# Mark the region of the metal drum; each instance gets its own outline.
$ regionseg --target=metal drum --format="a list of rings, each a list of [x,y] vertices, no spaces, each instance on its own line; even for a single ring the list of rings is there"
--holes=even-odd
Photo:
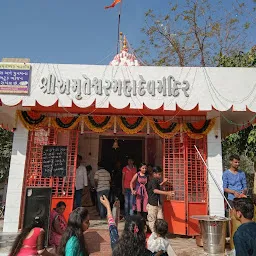
[[[211,255],[218,254],[224,254],[225,252],[226,233],[227,223],[229,220],[228,218],[215,216],[201,215],[203,216],[194,216],[190,217],[199,221],[200,225],[201,233],[203,241],[203,245],[204,251]]]

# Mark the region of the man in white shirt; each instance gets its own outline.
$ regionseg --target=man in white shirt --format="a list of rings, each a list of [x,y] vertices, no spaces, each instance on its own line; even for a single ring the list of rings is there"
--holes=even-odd
[[[75,192],[75,208],[80,207],[82,203],[83,190],[87,187],[88,189],[88,181],[87,172],[85,166],[81,165],[82,160],[82,156],[78,154],[77,159],[77,164],[76,175]]]
[[[110,173],[106,170],[104,168],[102,162],[98,163],[98,169],[95,174],[94,177],[97,194],[97,198],[98,206],[100,214],[101,219],[104,219],[106,216],[106,208],[101,204],[100,199],[104,194],[107,198],[109,196],[111,179]]]

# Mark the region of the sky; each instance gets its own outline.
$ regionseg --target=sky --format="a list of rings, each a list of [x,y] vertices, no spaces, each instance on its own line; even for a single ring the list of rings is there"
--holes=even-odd
[[[117,43],[117,25],[119,5],[112,9],[105,10],[104,6],[112,4],[112,0],[8,0],[0,0],[1,4],[0,27],[1,32],[0,41],[0,60],[4,57],[30,58],[32,62],[62,63],[83,64],[108,64],[116,53]],[[130,43],[134,48],[138,48],[143,37],[141,33],[141,29],[144,25],[144,13],[149,9],[157,10],[158,13],[164,13],[168,7],[168,0],[123,0],[120,30],[126,35]],[[186,0],[179,0],[183,4]],[[250,2],[254,0],[246,0]]]

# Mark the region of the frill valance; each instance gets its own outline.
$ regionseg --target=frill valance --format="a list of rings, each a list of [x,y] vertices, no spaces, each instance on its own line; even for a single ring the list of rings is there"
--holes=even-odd
[[[89,130],[100,133],[108,130],[117,125],[119,126],[121,130],[127,134],[136,134],[142,131],[147,124],[147,133],[150,126],[156,134],[163,138],[171,138],[176,134],[180,132],[184,132],[188,134],[191,138],[199,139],[208,134],[213,127],[215,123],[215,119],[203,120],[191,123],[178,123],[176,122],[159,120],[154,118],[143,117],[103,116],[84,116],[82,115],[70,117],[50,117],[43,114],[31,111],[18,111],[17,114],[22,123],[28,130],[32,130],[39,129],[46,126],[51,127],[62,129],[79,129],[84,130],[84,125],[86,125]]]

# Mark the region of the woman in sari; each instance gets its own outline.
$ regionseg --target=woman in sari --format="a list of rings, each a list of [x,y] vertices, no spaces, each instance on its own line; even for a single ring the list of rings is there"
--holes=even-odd
[[[64,212],[66,208],[66,204],[62,201],[61,201],[59,202],[58,202],[55,209],[53,209],[50,215],[50,230],[49,243],[50,245],[55,247],[58,248],[60,244],[61,238],[63,234],[66,229],[67,225],[66,221],[63,215]]]

